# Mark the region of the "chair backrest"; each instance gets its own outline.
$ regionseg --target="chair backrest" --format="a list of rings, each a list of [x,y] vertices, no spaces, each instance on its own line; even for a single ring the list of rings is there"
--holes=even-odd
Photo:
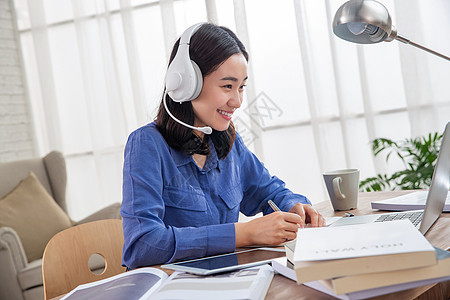
[[[43,255],[42,268],[45,299],[50,299],[67,293],[79,285],[107,278],[126,271],[121,265],[122,249],[124,240],[123,236],[122,221],[115,219],[107,219],[78,225],[60,232],[53,237],[48,243]],[[100,274],[95,274],[89,269],[88,262],[92,254],[99,254],[105,259],[105,270]]]
[[[42,158],[34,158],[2,163],[0,163],[0,178],[2,179],[0,182],[0,197],[4,196],[20,183],[19,182],[27,177],[29,172],[32,171],[47,191],[55,200],[62,209],[67,213],[65,193],[67,180],[65,160],[61,152],[57,151],[53,151]]]

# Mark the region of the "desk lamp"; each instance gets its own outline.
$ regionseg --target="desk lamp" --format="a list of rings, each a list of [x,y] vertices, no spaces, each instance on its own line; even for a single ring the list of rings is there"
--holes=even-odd
[[[395,39],[406,44],[409,44],[450,61],[450,57],[444,55],[413,42],[397,33],[397,29],[392,25],[392,21],[388,11],[384,5],[374,0],[350,0],[342,5],[336,12],[332,25],[334,34],[343,39],[352,42],[362,44],[368,44],[377,43],[383,41],[389,42]]]

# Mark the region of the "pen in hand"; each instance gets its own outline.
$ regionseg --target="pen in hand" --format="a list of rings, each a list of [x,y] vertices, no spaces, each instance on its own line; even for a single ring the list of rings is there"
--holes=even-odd
[[[268,203],[274,211],[281,211],[275,203],[271,200],[269,200]]]
[[[281,211],[281,209],[279,209],[277,205],[271,200],[269,200],[268,203],[275,212],[277,211]],[[300,224],[296,224],[300,227],[302,226]]]

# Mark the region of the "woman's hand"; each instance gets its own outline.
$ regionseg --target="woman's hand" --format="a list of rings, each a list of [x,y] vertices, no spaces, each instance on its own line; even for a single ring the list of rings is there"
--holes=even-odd
[[[235,223],[236,239],[236,247],[243,247],[253,245],[278,245],[284,242],[295,239],[297,234],[298,228],[304,228],[307,224],[311,224],[311,227],[321,227],[326,225],[325,220],[322,215],[315,210],[311,205],[298,203],[291,208],[288,212],[274,212],[270,214],[253,220],[246,223]]]
[[[302,220],[300,224],[300,227],[304,228],[306,224],[311,224],[311,227],[322,227],[326,225],[326,223],[324,217],[318,212],[309,204],[301,204],[299,203],[295,205],[288,212],[296,214],[300,216]]]
[[[296,238],[298,228],[300,223],[304,222],[299,214],[287,212],[275,212],[253,220],[246,223],[235,223],[236,239],[236,247],[243,247],[251,245],[277,245],[288,240],[292,240]]]

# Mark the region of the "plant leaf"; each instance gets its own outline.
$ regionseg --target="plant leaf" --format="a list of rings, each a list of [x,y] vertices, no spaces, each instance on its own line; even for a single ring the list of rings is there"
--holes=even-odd
[[[377,138],[371,141],[373,154],[375,156],[386,150],[388,151],[386,158],[387,163],[394,153],[403,162],[405,169],[393,173],[390,177],[385,174],[378,174],[374,177],[367,178],[361,181],[359,187],[360,191],[374,191],[402,189],[420,189],[429,188],[437,159],[443,136],[443,135],[436,132],[421,137],[411,138],[405,138],[404,140],[396,142],[387,138]]]

